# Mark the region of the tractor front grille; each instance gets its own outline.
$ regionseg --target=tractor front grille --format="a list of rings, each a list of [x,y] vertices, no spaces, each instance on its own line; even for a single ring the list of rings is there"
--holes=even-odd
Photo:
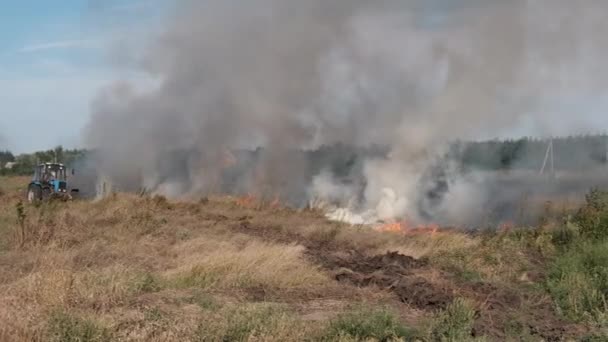
[[[67,183],[64,181],[60,181],[59,184],[58,188],[62,191],[67,189]]]

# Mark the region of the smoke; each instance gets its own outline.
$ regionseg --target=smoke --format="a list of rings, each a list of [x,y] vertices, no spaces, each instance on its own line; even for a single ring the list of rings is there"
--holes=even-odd
[[[566,118],[563,111],[549,116],[547,109],[560,108],[560,104],[571,103],[571,107],[600,94],[608,83],[603,66],[608,46],[602,39],[608,25],[599,15],[608,5],[595,0],[579,4],[563,0],[461,1],[334,0],[195,0],[178,2],[163,34],[156,40],[140,66],[159,81],[156,88],[142,93],[122,81],[103,91],[93,105],[93,114],[86,132],[87,144],[97,151],[99,173],[123,190],[144,188],[174,196],[230,191],[275,196],[300,204],[317,196],[383,220],[406,216],[415,221],[442,220],[464,221],[487,195],[474,175],[462,175],[450,161],[443,159],[449,142],[458,139],[492,137],[516,132],[551,133],[564,127],[556,127],[556,120],[588,128],[589,118]],[[339,143],[357,147],[390,146],[390,154],[381,158],[366,158],[361,164],[362,186],[344,185],[326,169],[315,169],[301,151]],[[254,157],[226,155],[241,149],[257,150]],[[234,177],[226,185],[226,174],[232,172]]]

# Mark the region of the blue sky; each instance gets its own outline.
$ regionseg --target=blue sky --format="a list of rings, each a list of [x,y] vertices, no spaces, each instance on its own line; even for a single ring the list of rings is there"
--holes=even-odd
[[[16,152],[25,152],[52,147],[59,144],[70,147],[78,146],[81,140],[81,129],[88,121],[90,103],[100,89],[118,79],[136,79],[145,77],[136,73],[129,66],[129,62],[135,60],[167,11],[168,0],[0,0],[0,149],[9,149]]]

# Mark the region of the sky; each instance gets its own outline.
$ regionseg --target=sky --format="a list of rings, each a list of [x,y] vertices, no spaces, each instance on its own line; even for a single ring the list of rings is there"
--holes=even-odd
[[[144,45],[159,26],[163,16],[167,11],[167,0],[0,0],[0,150],[7,149],[19,153],[51,148],[58,145],[69,147],[80,147],[82,127],[88,122],[91,102],[100,89],[118,79],[145,82],[145,75],[139,74],[131,67],[144,49]]]
[[[144,87],[154,82],[140,65],[146,47],[163,28],[163,20],[176,0],[0,0],[0,150],[7,149],[19,153],[51,148],[58,145],[69,147],[82,146],[82,129],[89,121],[92,102],[102,89],[120,80]],[[570,87],[560,86],[548,93],[537,113],[532,113],[517,127],[504,132],[495,132],[484,138],[536,135],[557,135],[586,132],[596,133],[608,131],[608,94],[601,81],[597,84],[585,80],[604,77],[594,75],[593,66],[603,69],[605,50],[603,45],[593,50],[600,37],[595,35],[588,37],[590,52],[583,54],[564,68],[551,69],[549,74],[560,74],[555,84],[574,84]],[[430,31],[443,22],[452,9],[461,6],[480,6],[481,0],[427,0],[418,2],[424,5],[424,25]],[[578,16],[577,26],[584,24],[585,20]],[[538,17],[550,18],[550,12]]]

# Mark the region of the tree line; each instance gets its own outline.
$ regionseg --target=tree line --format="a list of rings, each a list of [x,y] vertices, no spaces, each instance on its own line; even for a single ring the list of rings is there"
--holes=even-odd
[[[43,163],[51,163],[53,162],[62,163],[66,165],[71,165],[78,160],[82,158],[87,154],[87,150],[77,149],[65,149],[61,146],[56,147],[56,148],[43,151],[39,151],[32,153],[27,153],[16,155],[9,151],[0,151],[0,175],[31,175],[36,165]]]
[[[456,156],[464,169],[478,169],[491,171],[502,170],[540,170],[546,159],[548,166],[552,158],[555,170],[570,171],[582,171],[587,170],[608,164],[608,135],[582,135],[548,139],[526,138],[514,140],[497,140],[478,142],[459,142],[452,145],[451,153]],[[552,142],[552,152],[549,147]]]
[[[547,139],[533,138],[529,137],[518,139],[479,141],[457,141],[451,144],[448,154],[448,158],[457,161],[463,170],[484,170],[488,171],[511,170],[540,170],[545,159],[553,158],[554,169],[564,171],[584,171],[600,166],[608,166],[608,135],[581,135]],[[36,164],[50,162],[59,162],[69,166],[74,165],[78,160],[82,160],[90,152],[82,149],[66,149],[59,146],[53,149],[31,153],[15,155],[9,151],[0,151],[0,175],[31,175]],[[362,149],[339,144],[332,146],[324,146],[317,151],[309,152],[311,160],[316,164],[330,165],[335,163],[341,167],[350,168],[356,159],[384,155],[389,151],[385,148],[379,147],[368,149]],[[550,142],[553,146],[552,153],[548,154]],[[12,163],[11,168],[7,168],[7,163]]]

